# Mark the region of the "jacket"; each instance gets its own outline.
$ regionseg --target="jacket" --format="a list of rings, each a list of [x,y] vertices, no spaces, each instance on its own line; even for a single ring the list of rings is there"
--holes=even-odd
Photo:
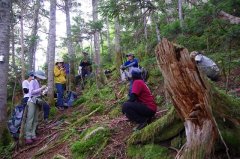
[[[66,82],[66,75],[65,70],[60,70],[57,65],[56,67],[55,65],[54,70],[54,79],[55,83],[65,84]]]

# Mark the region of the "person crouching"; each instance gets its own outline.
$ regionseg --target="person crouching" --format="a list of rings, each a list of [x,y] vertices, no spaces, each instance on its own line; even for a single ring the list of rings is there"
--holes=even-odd
[[[137,123],[138,124],[135,130],[139,130],[145,127],[151,119],[155,114],[157,109],[157,106],[154,100],[154,98],[150,90],[146,84],[144,82],[141,77],[141,70],[138,68],[134,68],[131,73],[132,75],[133,83],[131,92],[129,100],[123,104],[122,109],[123,114],[125,114],[128,119]]]

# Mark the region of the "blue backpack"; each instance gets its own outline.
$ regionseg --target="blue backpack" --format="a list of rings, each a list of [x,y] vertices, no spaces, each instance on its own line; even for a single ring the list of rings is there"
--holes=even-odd
[[[77,94],[75,92],[69,91],[66,100],[65,98],[65,102],[64,106],[69,107],[71,107],[76,99],[77,98]]]
[[[21,105],[17,105],[12,112],[11,118],[8,121],[8,128],[11,134],[14,139],[18,139],[19,137],[20,132],[21,124],[23,118],[25,106],[24,104],[19,104]]]

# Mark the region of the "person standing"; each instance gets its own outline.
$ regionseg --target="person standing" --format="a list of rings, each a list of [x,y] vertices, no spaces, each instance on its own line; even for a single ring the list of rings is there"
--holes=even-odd
[[[29,95],[29,87],[30,81],[34,79],[34,72],[30,71],[32,72],[29,72],[27,76],[28,76],[28,78],[22,82],[23,97],[22,104],[26,105],[30,96]]]
[[[64,110],[64,101],[63,96],[64,98],[64,93],[66,82],[66,71],[65,71],[63,59],[58,59],[56,62],[54,69],[54,79],[57,92],[57,108],[59,108],[59,110]]]
[[[132,89],[129,100],[123,104],[122,109],[123,114],[125,114],[128,119],[137,123],[138,124],[135,130],[139,130],[145,127],[155,114],[157,109],[157,106],[154,100],[154,98],[150,90],[143,80],[141,74],[141,70],[138,68],[134,68],[131,73],[133,81]]]
[[[44,85],[41,87],[40,88],[39,80],[44,80],[46,79],[45,75],[43,71],[36,71],[34,74],[34,79],[31,80],[29,84],[29,98],[27,103],[28,107],[25,129],[25,140],[26,144],[32,144],[33,142],[38,140],[37,136],[36,135],[36,130],[38,123],[38,117],[40,108],[42,105],[41,95],[42,91],[46,88],[46,85]]]

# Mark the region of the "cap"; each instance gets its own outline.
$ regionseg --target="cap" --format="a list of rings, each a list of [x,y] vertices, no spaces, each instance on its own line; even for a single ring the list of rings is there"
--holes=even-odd
[[[132,78],[137,79],[141,79],[142,76],[141,75],[142,71],[138,68],[134,67],[135,68],[132,68],[131,72]]]
[[[43,79],[48,79],[45,77],[45,73],[43,71],[39,70],[35,72],[34,75],[35,76],[39,78],[45,80]]]
[[[56,59],[56,62],[54,63],[63,63],[65,61],[61,58]]]
[[[34,72],[33,71],[29,71],[27,74],[28,77],[30,77],[34,76]]]
[[[133,56],[134,58],[134,54],[133,53],[129,53],[125,56],[128,57],[129,56]]]

